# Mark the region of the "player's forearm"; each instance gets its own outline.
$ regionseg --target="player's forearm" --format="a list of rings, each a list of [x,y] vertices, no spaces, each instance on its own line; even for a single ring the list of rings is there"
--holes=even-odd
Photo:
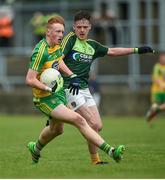
[[[109,48],[108,51],[107,55],[112,56],[119,56],[133,54],[134,52],[134,48]]]
[[[156,53],[156,51],[150,47],[148,46],[140,46],[142,47],[128,48],[109,48],[108,51],[107,55],[112,56],[116,56],[127,55],[135,53],[135,54],[139,54],[152,53]]]
[[[36,78],[37,76],[37,72],[34,71],[30,69],[29,70],[27,74],[26,79],[25,81],[28,86],[39,89],[44,90],[46,89],[46,85],[41,82]]]
[[[36,79],[28,79],[27,77],[26,82],[26,84],[33,88],[36,88],[42,90],[46,90],[46,85],[43,84],[43,83]]]
[[[62,60],[59,65],[59,69],[61,73],[62,72],[67,76],[71,76],[73,73],[66,65],[63,60]]]

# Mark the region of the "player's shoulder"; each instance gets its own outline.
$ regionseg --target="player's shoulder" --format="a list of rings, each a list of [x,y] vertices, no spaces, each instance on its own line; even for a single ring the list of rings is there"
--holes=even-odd
[[[107,48],[106,46],[97,41],[93,39],[89,39],[87,40],[88,44],[96,46],[99,46]]]
[[[47,45],[47,43],[45,39],[43,39],[39,41],[34,48],[34,49],[39,50],[40,49],[44,49]]]
[[[67,47],[68,49],[68,45],[71,46],[73,46],[76,41],[76,36],[74,32],[71,32],[69,33],[65,36],[64,37],[61,43],[62,51]]]
[[[76,39],[76,34],[75,33],[71,31],[72,32],[70,32],[64,36],[63,41],[68,41],[70,39]]]
[[[100,43],[95,40],[93,39],[88,39],[85,41],[89,44],[98,44]]]
[[[87,42],[98,43],[99,43],[99,42],[93,39],[87,39]]]
[[[87,42],[90,43],[91,43],[103,46],[101,43],[93,39],[87,39]]]
[[[43,52],[46,48],[48,46],[46,41],[47,40],[43,39],[37,43],[34,48],[32,54],[42,51]]]

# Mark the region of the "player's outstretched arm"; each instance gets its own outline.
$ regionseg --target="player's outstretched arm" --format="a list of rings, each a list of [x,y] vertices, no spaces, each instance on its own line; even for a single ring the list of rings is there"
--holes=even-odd
[[[108,48],[108,50],[107,55],[112,56],[119,56],[133,54],[138,54],[151,53],[155,53],[156,51],[150,47],[148,46],[141,46],[143,47],[128,48],[121,48],[123,47],[115,48]]]

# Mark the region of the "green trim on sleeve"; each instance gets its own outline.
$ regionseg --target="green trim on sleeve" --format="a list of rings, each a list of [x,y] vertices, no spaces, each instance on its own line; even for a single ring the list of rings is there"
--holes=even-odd
[[[138,48],[136,46],[134,49],[134,53],[137,54],[138,54]]]

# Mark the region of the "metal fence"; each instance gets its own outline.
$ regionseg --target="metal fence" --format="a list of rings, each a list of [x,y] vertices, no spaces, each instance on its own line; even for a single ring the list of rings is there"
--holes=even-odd
[[[45,14],[53,12],[56,12],[62,15],[66,20],[66,33],[70,30],[72,26],[72,20],[75,12],[81,9],[85,9],[91,12],[98,11],[100,10],[100,0],[83,1],[76,1],[63,0],[55,2],[53,0],[52,3],[42,4],[35,4],[37,3],[30,4],[16,3],[11,6],[14,12],[14,24],[15,34],[14,38],[13,47],[9,48],[1,48],[0,53],[0,83],[3,89],[7,90],[11,90],[11,88],[18,84],[24,84],[24,74],[20,75],[10,74],[8,70],[11,63],[6,63],[9,61],[14,61],[11,57],[17,56],[17,60],[22,61],[22,56],[28,59],[31,53],[31,51],[34,45],[34,37],[33,30],[29,22],[35,12],[40,11]],[[164,22],[165,14],[165,1],[163,0],[107,0],[107,3],[110,9],[111,9],[116,13],[117,19],[115,26],[117,30],[117,43],[115,46],[129,47],[133,47],[142,45],[147,44],[155,48],[160,50],[164,50],[165,44],[165,20]],[[142,67],[141,63],[142,59],[139,55],[132,55],[128,56],[123,66],[127,66],[127,71],[123,71],[116,74],[112,72],[102,73],[100,72],[104,71],[99,69],[110,65],[105,61],[98,61],[95,65],[94,69],[98,71],[98,79],[100,83],[122,84],[126,84],[133,90],[138,89],[140,83],[146,83],[150,82],[150,71],[146,73],[142,73]],[[107,30],[106,26],[104,26],[106,33],[106,45],[112,48],[111,39]],[[151,58],[151,66],[155,61],[156,59],[146,56],[144,59]],[[19,62],[11,64],[19,69]],[[118,68],[114,67],[117,72]],[[93,36],[92,32],[91,34],[92,38]],[[152,66],[149,67],[151,70]]]

